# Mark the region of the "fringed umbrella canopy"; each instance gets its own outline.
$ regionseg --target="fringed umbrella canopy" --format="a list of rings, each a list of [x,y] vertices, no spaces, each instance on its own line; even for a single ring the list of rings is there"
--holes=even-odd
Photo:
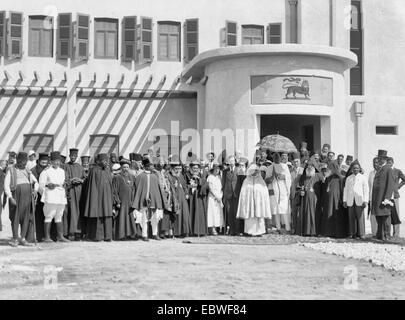
[[[260,142],[255,146],[263,149],[267,149],[271,151],[272,152],[280,152],[293,153],[297,152],[297,150],[295,146],[291,140],[285,137],[278,134],[274,134],[276,135],[271,135],[267,136],[260,140]]]

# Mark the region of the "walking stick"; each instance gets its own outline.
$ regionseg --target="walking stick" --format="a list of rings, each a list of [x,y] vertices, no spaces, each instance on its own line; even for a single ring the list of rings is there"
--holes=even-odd
[[[36,227],[35,213],[36,205],[36,196],[32,195],[31,196],[31,203],[33,218],[33,224],[34,240],[35,246],[37,246],[37,242]]]

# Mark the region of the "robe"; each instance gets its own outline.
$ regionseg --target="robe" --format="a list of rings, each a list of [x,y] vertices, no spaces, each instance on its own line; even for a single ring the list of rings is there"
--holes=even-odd
[[[347,210],[344,210],[343,203],[343,177],[337,164],[336,161],[329,161],[328,167],[332,174],[326,179],[323,189],[322,199],[323,203],[323,208],[321,222],[321,235],[329,237],[344,238],[349,235],[349,223]]]
[[[2,221],[1,217],[3,206],[3,195],[5,198],[4,189],[4,184],[5,174],[3,170],[1,168],[0,171],[0,231],[2,231]]]
[[[176,210],[176,220],[174,224],[174,235],[177,236],[188,235],[191,231],[191,222],[188,203],[186,197],[187,191],[187,187],[185,182],[181,176],[173,176],[170,172],[168,175],[168,179],[171,185],[173,190],[174,190],[173,195],[176,199],[177,206],[175,210]]]
[[[108,240],[112,240],[112,219],[113,215],[112,212],[113,208],[112,191],[112,180],[110,171],[97,166],[91,169],[88,176],[87,187],[87,192],[85,196],[84,212],[84,216],[86,219],[86,231],[87,239],[95,241]]]
[[[199,176],[195,177],[189,176],[188,178],[190,182],[192,179],[196,181],[197,185],[196,187],[192,187],[188,183],[190,197],[189,200],[189,204],[191,224],[191,233],[194,235],[207,235],[207,217],[206,213],[207,207],[207,195],[208,187],[207,181]]]
[[[265,218],[271,218],[270,204],[270,200],[267,186],[261,176],[257,175],[258,176],[247,176],[244,181],[240,193],[237,213],[236,217],[245,220],[244,230],[246,234],[255,235],[260,235],[265,233]]]
[[[132,208],[133,208],[139,211],[143,208],[147,206],[146,199],[147,201],[147,175],[150,175],[149,195],[150,203],[150,208],[162,210],[165,208],[165,202],[163,192],[160,185],[158,177],[154,174],[149,172],[141,172],[135,179],[135,185],[136,191],[134,199],[132,202]]]
[[[224,227],[224,218],[222,198],[223,196],[222,191],[222,187],[221,178],[212,174],[208,176],[207,180],[209,191],[207,205],[207,224],[209,228],[218,227]],[[221,202],[218,202],[217,199],[221,199]]]
[[[243,232],[243,226],[242,221],[236,218],[237,211],[238,207],[238,199],[236,194],[237,176],[236,166],[232,171],[231,168],[225,169],[222,173],[223,198],[224,208],[225,228],[229,228],[229,235],[238,235]]]
[[[274,163],[267,170],[266,175],[266,179],[273,178],[270,186],[274,191],[274,195],[270,195],[271,211],[272,215],[281,214],[289,214],[289,197],[291,189],[291,175],[287,165],[283,163],[278,164]],[[281,174],[284,175],[285,179],[278,179],[274,176],[277,174]]]
[[[141,235],[137,227],[131,206],[135,196],[135,176],[128,174],[120,174],[114,176],[112,180],[113,194],[113,201],[115,209],[117,213],[116,217],[114,219],[114,240],[119,240],[129,238],[134,238]]]
[[[301,196],[299,191],[297,192],[297,196],[295,197],[297,206],[298,206],[297,211],[295,225],[295,234],[302,236],[316,236],[320,233],[319,226],[319,222],[322,211],[321,200],[320,202],[322,179],[321,174],[317,173],[312,177],[308,177],[304,172],[300,179],[298,187],[305,191],[305,195]]]
[[[65,166],[66,184],[68,205],[67,214],[64,214],[63,220],[64,224],[64,234],[69,235],[73,235],[81,232],[81,224],[80,204],[82,192],[82,184],[72,184],[71,181],[72,178],[84,179],[84,169],[81,165],[77,163],[73,163],[69,162]]]

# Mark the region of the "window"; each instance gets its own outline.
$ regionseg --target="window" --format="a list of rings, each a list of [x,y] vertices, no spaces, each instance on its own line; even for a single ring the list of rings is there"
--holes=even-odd
[[[379,135],[398,135],[398,126],[376,126],[376,134]]]
[[[187,62],[191,61],[194,57],[198,55],[199,50],[198,43],[199,38],[198,37],[199,28],[198,19],[187,19],[185,23],[185,32],[184,30],[185,38],[185,61]]]
[[[93,160],[96,155],[102,153],[112,154],[111,153],[119,154],[119,136],[117,135],[101,134],[99,135],[90,135],[90,155]]]
[[[5,49],[6,27],[6,12],[4,11],[0,11],[0,56],[5,56]]]
[[[226,46],[236,46],[237,44],[237,24],[236,22],[226,21],[225,34],[225,42]]]
[[[95,18],[95,58],[117,59],[118,49],[118,19],[100,18]]]
[[[282,43],[282,38],[281,34],[282,30],[282,24],[280,23],[271,23],[268,25],[267,32],[268,36],[267,39],[267,43],[270,44],[278,44]]]
[[[243,45],[248,44],[263,44],[264,42],[264,28],[263,26],[253,25],[243,25],[242,28],[242,43]]]
[[[48,16],[29,16],[29,55],[37,57],[53,57],[53,18]]]
[[[53,135],[43,134],[24,134],[23,137],[23,152],[27,152],[31,150],[35,151],[37,153],[48,153],[52,151],[53,151],[54,136]]]
[[[139,51],[140,57],[140,63],[145,63],[149,62],[153,60],[152,49],[152,28],[153,24],[152,22],[152,18],[142,17],[141,16],[140,31],[140,53]]]
[[[363,31],[362,29],[360,1],[352,1],[351,21],[350,40],[350,50],[356,54],[358,59],[358,64],[350,70],[350,95],[363,95]]]
[[[90,19],[89,15],[81,14],[77,14],[76,24],[75,39],[75,60],[80,61],[87,60],[89,55],[89,29]]]
[[[165,61],[180,61],[180,22],[174,22],[166,21],[164,22],[158,22],[158,60]]]
[[[136,26],[137,22],[137,16],[129,16],[123,18],[122,26],[122,60],[128,62],[135,61],[136,57],[137,47],[136,49],[137,34],[137,30]]]
[[[10,17],[8,20],[8,30],[9,30],[7,42],[8,46],[8,56],[10,59],[17,58],[22,58],[22,32],[23,14],[16,12],[10,12]]]
[[[72,17],[71,13],[67,13],[58,15],[57,44],[57,57],[60,59],[66,59],[71,56],[72,36],[71,25],[72,27]]]

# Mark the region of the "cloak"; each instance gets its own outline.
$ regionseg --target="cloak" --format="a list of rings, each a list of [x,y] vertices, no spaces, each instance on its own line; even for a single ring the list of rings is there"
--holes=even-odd
[[[153,174],[149,172],[142,172],[136,177],[135,182],[135,187],[136,191],[134,199],[132,203],[132,207],[138,211],[147,206],[146,200],[147,198],[147,183],[148,175],[150,178],[149,196],[150,202],[150,207],[156,209],[162,210],[166,207],[165,198],[160,184],[159,179],[156,174]]]

